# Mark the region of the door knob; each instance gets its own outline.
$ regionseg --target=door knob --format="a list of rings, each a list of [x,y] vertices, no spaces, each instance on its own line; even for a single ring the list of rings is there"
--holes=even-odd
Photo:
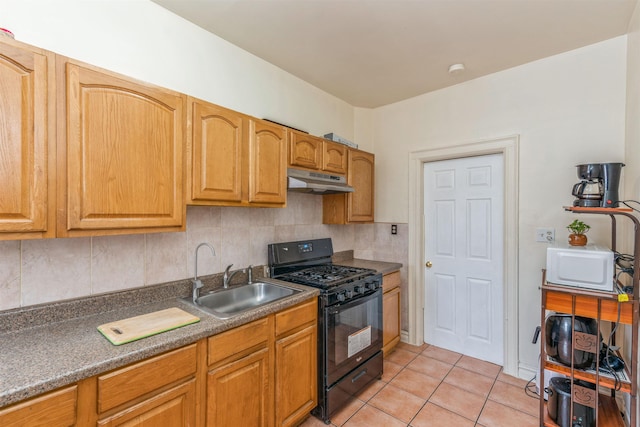
[[[432,263],[431,261],[427,261],[425,265],[427,268],[431,268],[433,264]]]

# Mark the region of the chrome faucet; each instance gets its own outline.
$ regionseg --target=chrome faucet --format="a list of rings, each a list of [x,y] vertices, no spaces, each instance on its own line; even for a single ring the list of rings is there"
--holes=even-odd
[[[208,247],[211,251],[213,256],[216,256],[215,249],[208,243],[204,242],[199,244],[196,248],[195,252],[194,271],[194,278],[192,282],[193,289],[192,290],[193,296],[192,294],[194,304],[197,304],[197,299],[199,298],[200,290],[203,286],[202,282],[198,278],[197,270],[198,264],[198,252],[201,247],[204,246]]]
[[[229,274],[230,268],[234,265],[232,264],[226,267],[223,277],[223,288],[225,288],[225,289],[229,287],[229,283],[233,276],[238,273],[243,271],[245,270],[237,270]]]

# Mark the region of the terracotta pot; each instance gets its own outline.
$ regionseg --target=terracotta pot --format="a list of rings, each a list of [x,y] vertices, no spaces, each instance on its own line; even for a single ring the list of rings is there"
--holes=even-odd
[[[587,244],[587,236],[583,234],[570,234],[569,237],[568,241],[571,246],[583,246]]]

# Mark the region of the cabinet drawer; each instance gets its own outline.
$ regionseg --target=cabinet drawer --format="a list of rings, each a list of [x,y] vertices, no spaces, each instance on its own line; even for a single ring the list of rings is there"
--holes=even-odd
[[[231,356],[243,357],[245,351],[259,345],[267,346],[269,334],[269,317],[264,318],[216,335],[208,339],[208,364],[211,365]]]
[[[188,381],[156,395],[147,400],[133,406],[102,420],[97,423],[98,427],[169,426],[173,427],[190,426],[195,426],[195,401],[196,381],[193,379]]]
[[[314,299],[276,314],[276,324],[275,328],[277,337],[287,332],[311,322],[317,322],[317,298]]]
[[[401,276],[399,271],[396,271],[389,274],[383,276],[383,292],[387,292],[392,289],[401,285]]]
[[[113,372],[98,377],[98,412],[102,413],[178,380],[196,374],[196,345],[194,344],[146,360]]]
[[[77,389],[75,385],[42,396],[34,398],[4,409],[0,410],[0,425],[6,427],[33,426],[70,426],[76,424],[76,411]]]

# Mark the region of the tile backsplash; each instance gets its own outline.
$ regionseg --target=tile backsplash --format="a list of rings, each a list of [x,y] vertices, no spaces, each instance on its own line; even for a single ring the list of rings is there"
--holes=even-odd
[[[208,242],[215,248],[215,256],[206,248],[201,248],[198,255],[198,276],[223,272],[227,265],[233,264],[232,270],[244,268],[249,265],[267,265],[266,247],[270,243],[313,238],[331,237],[335,252],[353,249],[356,258],[402,263],[403,288],[406,283],[406,274],[408,259],[407,224],[398,224],[398,235],[390,235],[390,224],[382,223],[355,225],[322,225],[322,197],[298,193],[289,193],[287,208],[248,208],[188,206],[186,232],[16,241],[0,241],[0,311],[9,309],[99,294],[189,278],[194,275],[194,251],[199,243]]]

